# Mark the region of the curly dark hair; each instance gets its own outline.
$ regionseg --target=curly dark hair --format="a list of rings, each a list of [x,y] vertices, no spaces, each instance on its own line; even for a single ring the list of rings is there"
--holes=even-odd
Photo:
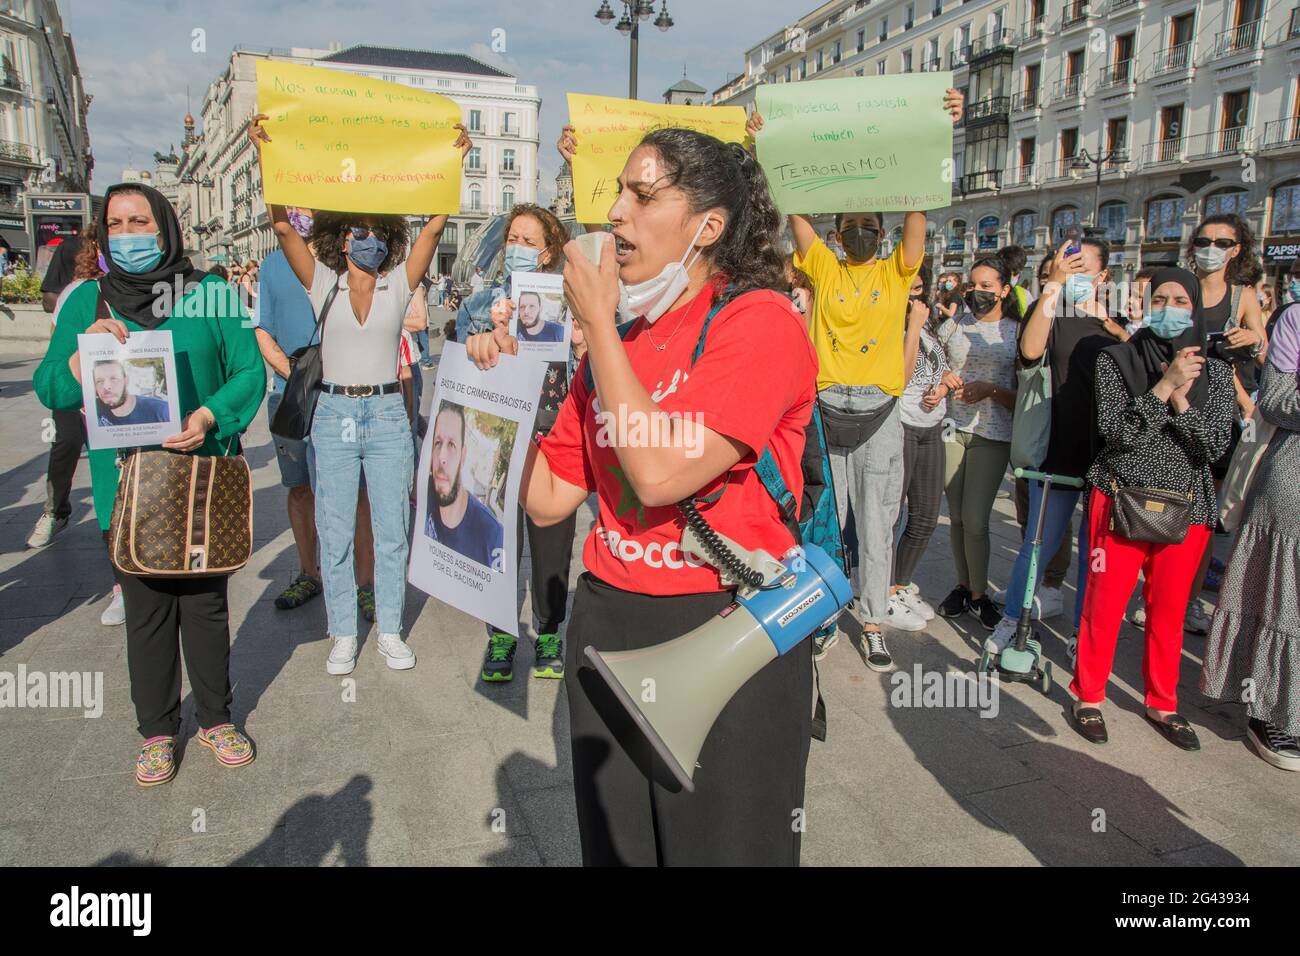
[[[539,266],[539,271],[550,272],[562,271],[564,260],[563,248],[569,240],[568,231],[556,216],[549,210],[531,203],[518,203],[512,207],[505,231],[507,237],[516,219],[527,215],[539,223],[543,231],[545,249],[549,254],[549,263],[543,267]]]
[[[371,228],[377,237],[387,244],[388,252],[377,271],[383,275],[405,260],[409,239],[409,227],[405,217],[398,215],[316,211],[307,241],[314,247],[316,258],[329,268],[341,273],[346,270],[345,240],[348,230],[353,226],[366,226]]]
[[[81,244],[74,260],[74,278],[88,280],[98,279],[104,274],[99,267],[98,260],[100,253],[97,223],[91,222],[81,233]]]
[[[922,283],[922,297],[927,304],[931,304],[931,297],[933,286],[933,271],[931,267],[928,263],[923,262],[918,272],[918,277]]]
[[[1239,243],[1239,253],[1229,260],[1225,272],[1225,279],[1229,285],[1254,285],[1257,279],[1252,280],[1258,265],[1256,261],[1256,238],[1253,231],[1245,219],[1236,214],[1228,213],[1208,216],[1201,220],[1193,232],[1186,251],[1187,259],[1194,262],[1195,247],[1193,243],[1207,225],[1226,225],[1232,229]]]
[[[980,257],[972,264],[970,272],[973,282],[973,273],[975,269],[983,267],[993,269],[998,276],[1002,284],[1010,286],[1013,273],[1008,259],[1015,261],[1015,255],[1008,256],[1003,254],[1008,249],[1015,249],[1019,247],[1006,247],[994,254]],[[1019,322],[1024,319],[1018,298],[1013,287],[1010,292],[1002,302],[1002,312],[1005,317]]]
[[[663,181],[684,191],[692,214],[719,207],[726,213],[726,225],[718,241],[702,250],[702,257],[727,279],[727,287],[718,300],[726,303],[749,291],[765,289],[780,291],[786,288],[782,254],[778,246],[781,217],[771,197],[766,176],[755,158],[739,144],[727,144],[707,134],[680,128],[666,128],[649,132],[639,144],[654,149],[666,171]]]

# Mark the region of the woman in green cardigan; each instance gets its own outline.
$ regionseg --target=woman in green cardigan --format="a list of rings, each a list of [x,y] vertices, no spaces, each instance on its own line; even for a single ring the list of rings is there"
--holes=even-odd
[[[222,280],[194,268],[184,253],[179,223],[168,201],[152,187],[121,183],[107,190],[99,227],[109,271],[97,282],[82,283],[65,301],[48,350],[34,377],[34,391],[45,406],[55,411],[83,407],[77,336],[82,333],[110,333],[124,343],[130,333],[143,330],[171,331],[183,429],[161,446],[178,453],[212,456],[239,453],[239,437],[257,413],[266,388],[265,370],[253,331],[235,290]],[[253,761],[253,745],[230,721],[229,635],[226,575],[191,579],[118,575],[125,600],[128,666],[139,731],[145,739],[136,764],[136,779],[143,787],[165,783],[175,775],[174,749],[181,722],[181,656],[183,651],[199,718],[199,743],[213,751],[221,765],[234,768]],[[106,537],[118,480],[117,451],[102,449],[89,451],[95,512]],[[101,294],[111,317],[95,318]]]

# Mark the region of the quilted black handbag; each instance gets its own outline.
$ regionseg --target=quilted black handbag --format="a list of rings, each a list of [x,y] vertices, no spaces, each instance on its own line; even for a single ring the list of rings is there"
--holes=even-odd
[[[273,435],[290,440],[304,440],[310,433],[323,376],[323,370],[320,352],[325,320],[339,290],[338,281],[326,298],[309,344],[294,351],[289,358],[291,368],[281,401],[270,424],[270,430]]]
[[[1190,525],[1193,500],[1193,493],[1138,487],[1119,487],[1112,481],[1112,503],[1110,529],[1122,537],[1135,541],[1165,544],[1178,544],[1184,540]]]

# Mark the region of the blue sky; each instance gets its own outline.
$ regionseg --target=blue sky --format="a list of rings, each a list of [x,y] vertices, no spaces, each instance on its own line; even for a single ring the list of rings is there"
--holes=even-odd
[[[536,85],[542,98],[540,164],[543,195],[549,197],[560,161],[554,145],[567,114],[564,94],[569,91],[618,96],[627,94],[628,42],[623,36],[594,18],[600,0],[536,0],[530,3],[499,0],[323,0],[300,2],[166,0],[146,5],[123,0],[59,0],[66,27],[72,35],[87,90],[95,96],[88,116],[96,165],[91,187],[98,193],[119,179],[123,167],[152,168],[152,152],[180,144],[188,85],[196,116],[207,84],[224,70],[233,46],[280,47],[367,43],[471,53],[516,73],[521,81]],[[813,0],[669,0],[669,11],[677,25],[665,34],[644,22],[641,29],[639,98],[654,101],[686,71],[691,79],[711,91],[742,69],[744,49],[816,6]],[[505,30],[506,51],[498,56],[489,48],[496,28]],[[191,50],[194,29],[206,30],[206,53]]]

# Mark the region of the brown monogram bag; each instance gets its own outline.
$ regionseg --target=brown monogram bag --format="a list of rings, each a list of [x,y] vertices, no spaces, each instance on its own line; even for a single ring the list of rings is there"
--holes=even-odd
[[[113,565],[125,575],[166,577],[193,577],[229,574],[245,566],[252,554],[252,502],[250,469],[243,456],[199,456],[152,449],[131,454],[122,465],[110,526],[110,554]]]

